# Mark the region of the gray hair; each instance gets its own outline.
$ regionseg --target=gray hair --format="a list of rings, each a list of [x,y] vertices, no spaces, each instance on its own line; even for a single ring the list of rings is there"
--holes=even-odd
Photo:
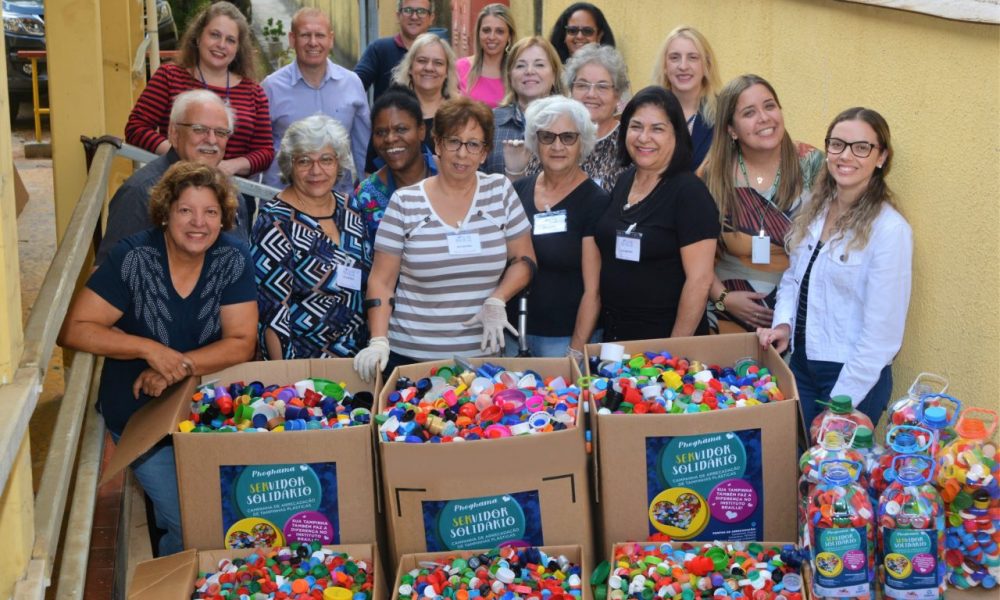
[[[524,113],[525,121],[525,129],[524,136],[525,146],[538,157],[538,130],[546,128],[561,116],[566,116],[571,119],[580,135],[579,141],[581,145],[580,164],[590,155],[596,144],[597,127],[591,120],[589,112],[582,103],[574,99],[558,95],[537,99],[530,103]]]
[[[572,93],[572,86],[580,69],[589,64],[596,64],[605,68],[611,77],[615,92],[619,97],[628,90],[630,85],[627,66],[620,52],[613,47],[592,43],[586,45],[571,56],[564,66],[563,77],[563,82],[568,94]]]
[[[346,173],[350,173],[352,177],[355,169],[351,152],[349,135],[342,125],[333,118],[323,114],[316,114],[295,122],[286,130],[276,156],[282,182],[290,183],[293,170],[293,158],[297,155],[318,152],[328,146],[332,148],[338,162],[337,181]]]
[[[178,95],[174,100],[169,118],[169,124],[175,124],[183,122],[186,118],[187,112],[192,104],[213,104],[222,108],[226,112],[228,123],[228,127],[231,131],[235,131],[235,113],[218,95],[211,91],[206,89],[197,89],[184,92]]]

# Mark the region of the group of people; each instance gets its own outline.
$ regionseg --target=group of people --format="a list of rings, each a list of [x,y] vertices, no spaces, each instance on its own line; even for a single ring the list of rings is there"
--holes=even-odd
[[[816,401],[843,394],[877,421],[891,393],[891,362],[901,345],[910,292],[912,235],[886,182],[893,155],[889,126],[877,111],[857,106],[834,116],[820,149],[792,140],[775,88],[759,75],[743,74],[722,85],[715,56],[705,36],[688,25],[671,30],[659,51],[651,85],[634,92],[609,22],[592,3],[573,3],[556,21],[551,37],[517,37],[508,8],[490,4],[477,17],[474,55],[457,60],[447,42],[428,31],[435,12],[430,0],[398,0],[399,34],[372,42],[352,73],[329,60],[334,35],[326,14],[308,7],[295,14],[289,38],[297,59],[256,84],[247,21],[228,1],[211,4],[190,24],[177,61],[155,72],[127,122],[126,139],[162,155],[129,178],[113,197],[96,270],[71,307],[60,336],[61,345],[106,356],[98,405],[115,440],[134,411],[178,381],[251,359],[354,357],[354,367],[366,381],[401,364],[459,356],[494,355],[581,356],[586,343],[753,331],[763,345],[789,352],[807,423],[818,410]],[[171,448],[157,448],[132,465],[166,530],[161,553],[181,548]],[[227,176],[260,174],[283,187],[260,204],[238,196]],[[527,313],[526,340],[510,325]],[[371,109],[364,89],[374,86]]]

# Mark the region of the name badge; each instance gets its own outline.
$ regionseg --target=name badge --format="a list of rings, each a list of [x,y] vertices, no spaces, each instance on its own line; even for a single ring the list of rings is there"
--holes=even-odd
[[[618,230],[616,239],[615,256],[617,259],[635,262],[639,262],[641,254],[641,240],[642,234],[633,231],[635,225],[631,225],[628,230],[623,231]]]
[[[752,264],[770,264],[770,251],[771,249],[770,236],[762,234],[752,237]]]
[[[361,291],[362,275],[361,269],[345,265],[338,265],[336,268],[336,278],[335,282],[337,286],[343,289],[348,289],[356,291]]]
[[[567,231],[567,217],[565,209],[556,211],[549,211],[538,213],[534,216],[533,234],[537,235],[542,235],[556,233],[562,233]]]
[[[449,254],[454,255],[461,255],[478,254],[482,250],[478,233],[472,233],[454,233],[448,235],[448,242]]]

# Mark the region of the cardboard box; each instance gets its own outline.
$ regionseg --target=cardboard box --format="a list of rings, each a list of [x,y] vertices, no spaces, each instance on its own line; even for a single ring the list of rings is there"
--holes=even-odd
[[[191,377],[133,414],[101,480],[106,481],[166,436],[172,435],[177,469],[184,547],[190,549],[233,548],[249,543],[256,545],[283,545],[289,541],[319,540],[325,543],[376,543],[379,522],[372,426],[354,426],[336,430],[322,430],[249,433],[178,433],[178,424],[190,415],[192,396],[199,382]],[[203,377],[204,382],[216,380],[223,385],[238,381],[286,385],[313,376],[345,383],[350,393],[369,391],[377,395],[378,384],[365,384],[354,372],[351,359],[300,360],[249,362]]]
[[[795,383],[791,372],[773,348],[762,350],[754,334],[724,335],[624,342],[626,355],[647,351],[666,352],[710,364],[731,365],[741,358],[752,358],[775,374],[786,400],[751,407],[687,414],[623,414],[597,415],[596,404],[591,405],[600,524],[606,548],[610,542],[625,540],[641,541],[656,533],[665,533],[675,540],[689,541],[783,539],[796,539],[797,457],[797,436],[801,428]],[[600,344],[587,345],[587,355],[600,355]]]
[[[584,442],[583,409],[577,411],[577,426],[561,431],[491,440],[417,444],[379,441],[379,447],[389,546],[390,562],[405,554],[489,547],[514,539],[534,546],[580,544],[588,561],[593,561],[592,516],[588,479],[588,461]],[[568,382],[577,382],[580,369],[568,358],[508,359],[479,359],[468,359],[475,367],[487,362],[515,371],[531,369],[545,377],[562,376]],[[399,367],[394,371],[379,398],[380,413],[386,408],[388,396],[400,376],[416,379],[427,376],[432,367],[455,364],[448,360]]]
[[[399,600],[398,590],[405,574],[414,569],[420,568],[420,562],[434,562],[451,557],[468,558],[488,551],[488,549],[469,549],[465,550],[406,554],[399,559],[394,582],[389,593],[391,600]],[[583,600],[593,600],[590,582],[591,571],[587,557],[580,545],[560,545],[556,546],[542,546],[538,548],[550,556],[565,556],[570,562],[581,566],[582,594]]]
[[[802,596],[803,600],[809,600],[811,597],[811,580],[808,560],[803,560],[801,572],[802,579],[800,592]],[[611,547],[611,554],[607,557],[609,561],[613,561],[619,549],[624,546],[629,546],[638,545],[643,546],[650,544],[659,546],[663,543],[655,542],[620,542],[614,543]],[[667,544],[672,548],[677,549],[682,548],[686,543],[700,548],[707,541],[690,541],[688,542],[668,542]],[[766,547],[781,547],[785,545],[790,544],[797,546],[797,542],[772,542],[764,541],[762,542],[756,542]],[[611,588],[605,583],[608,593],[606,597],[610,597]],[[742,543],[749,544],[754,542],[743,542]],[[612,570],[615,569],[612,562]]]
[[[216,572],[219,561],[225,558],[242,558],[252,553],[254,549],[230,549],[201,551],[189,550],[173,555],[142,562],[137,565],[127,593],[128,600],[189,600],[195,588],[195,583],[200,572]],[[379,571],[380,567],[377,546],[373,544],[325,545],[328,550],[349,554],[354,559],[367,561],[371,566],[374,578],[372,600],[384,600],[386,591],[383,582],[384,577]]]

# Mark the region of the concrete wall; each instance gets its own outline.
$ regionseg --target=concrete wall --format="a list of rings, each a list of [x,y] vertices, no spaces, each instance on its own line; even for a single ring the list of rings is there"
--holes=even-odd
[[[891,126],[896,154],[889,179],[902,210],[913,227],[915,243],[913,292],[903,348],[896,362],[894,397],[901,396],[918,372],[931,371],[950,376],[952,392],[966,404],[997,408],[997,395],[991,380],[1000,365],[1000,265],[1000,240],[996,232],[1000,216],[1000,27],[941,19],[925,15],[831,0],[688,0],[633,0],[629,2],[597,0],[612,26],[628,64],[634,90],[648,84],[657,50],[666,34],[678,24],[692,24],[707,35],[717,55],[723,81],[745,72],[756,72],[771,81],[780,95],[788,129],[794,137],[820,147],[829,120],[843,108],[862,104],[880,110]],[[569,0],[545,0],[543,21],[546,32]]]

